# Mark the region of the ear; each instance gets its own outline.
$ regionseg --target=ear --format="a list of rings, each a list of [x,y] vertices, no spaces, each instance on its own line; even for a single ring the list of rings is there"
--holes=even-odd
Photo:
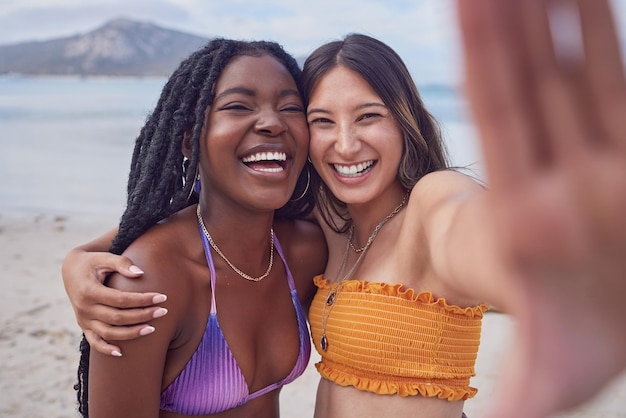
[[[184,133],[182,144],[182,151],[183,155],[187,158],[191,158],[192,153],[191,134],[191,129],[187,129]]]
[[[183,156],[187,158],[191,158],[192,152],[192,145],[191,141],[192,135],[192,128],[188,128],[184,133],[182,144],[182,150]],[[207,107],[204,112],[204,119],[202,129],[201,138],[204,138],[206,134],[206,130],[208,126],[209,122],[209,111],[210,107]]]

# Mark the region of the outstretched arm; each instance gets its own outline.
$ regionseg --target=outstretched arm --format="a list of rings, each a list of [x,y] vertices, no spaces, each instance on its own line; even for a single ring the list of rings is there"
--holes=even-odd
[[[104,354],[121,355],[119,346],[109,344],[106,340],[126,340],[149,334],[154,329],[146,323],[152,319],[164,315],[167,311],[154,305],[165,301],[165,296],[155,292],[143,293],[124,292],[104,286],[103,282],[111,272],[117,272],[129,278],[139,278],[143,272],[126,257],[112,254],[107,251],[117,230],[112,230],[95,240],[71,250],[67,255],[62,266],[62,273],[64,285],[74,309],[77,321],[92,348]]]
[[[513,272],[516,294],[512,308],[519,325],[513,356],[507,366],[494,416],[519,417],[543,417],[586,401],[626,368],[626,329],[622,307],[626,293],[626,109],[626,81],[616,33],[608,0],[457,0],[466,56],[467,92],[481,137],[490,188],[489,197],[490,216],[504,260]]]

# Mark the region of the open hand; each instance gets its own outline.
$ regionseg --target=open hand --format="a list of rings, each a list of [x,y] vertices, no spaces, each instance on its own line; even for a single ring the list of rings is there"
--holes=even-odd
[[[83,331],[92,348],[104,354],[121,355],[120,347],[109,344],[106,340],[127,340],[152,333],[155,329],[146,323],[152,319],[165,315],[168,311],[155,305],[166,300],[166,296],[156,293],[138,293],[124,292],[104,286],[104,281],[110,273],[116,271],[130,278],[139,278],[143,272],[126,257],[104,252],[87,252],[80,250],[72,250],[63,262],[62,272],[65,289],[72,303],[78,324]]]
[[[517,291],[512,297],[513,313],[518,321],[518,331],[512,358],[503,365],[506,369],[494,413],[497,417],[544,417],[586,401],[626,368],[626,329],[623,307],[626,297],[626,81],[616,32],[607,0],[458,0],[466,56],[467,92],[481,137],[490,188],[491,207],[498,234],[497,240],[513,273],[512,280]]]

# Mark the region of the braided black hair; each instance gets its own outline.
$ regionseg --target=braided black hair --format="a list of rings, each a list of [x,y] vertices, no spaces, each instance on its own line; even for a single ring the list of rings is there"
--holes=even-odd
[[[138,237],[159,221],[192,204],[197,203],[197,196],[192,191],[198,168],[199,154],[199,142],[204,121],[205,110],[212,104],[214,97],[214,87],[219,76],[228,63],[236,56],[273,56],[289,71],[299,88],[301,71],[295,59],[277,43],[262,41],[247,42],[217,38],[210,41],[207,45],[192,54],[179,65],[165,85],[155,109],[148,117],[136,140],[127,187],[127,205],[120,221],[118,233],[114,239],[110,251],[119,255]],[[309,188],[303,197],[303,191],[307,185],[307,174],[305,169],[299,178],[292,199],[286,205],[275,212],[275,218],[286,219],[302,218],[308,215],[314,207],[314,198]],[[90,347],[84,336],[80,344],[81,357],[78,372],[78,382],[76,386],[79,410],[83,417],[88,417],[87,392]],[[182,143],[185,133],[191,132],[192,153],[189,159],[185,159],[182,153]]]

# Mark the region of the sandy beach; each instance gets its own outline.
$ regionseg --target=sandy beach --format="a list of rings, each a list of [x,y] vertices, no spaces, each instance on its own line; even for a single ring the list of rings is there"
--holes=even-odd
[[[46,216],[0,214],[0,280],[4,302],[0,317],[0,418],[76,418],[74,384],[78,354],[79,330],[74,320],[72,308],[65,294],[60,274],[60,267],[64,256],[69,249],[102,233],[116,223],[116,217],[73,218]],[[486,412],[495,389],[496,378],[506,352],[506,342],[510,340],[514,325],[506,315],[489,313],[485,317],[483,335],[477,367],[477,376],[471,383],[480,389],[475,398],[466,402],[465,410],[470,418],[483,417]],[[589,403],[558,417],[563,418],[613,418],[626,417],[626,373]],[[312,417],[317,378],[313,364],[318,358],[314,352],[306,374],[284,389],[281,397],[282,417]]]

